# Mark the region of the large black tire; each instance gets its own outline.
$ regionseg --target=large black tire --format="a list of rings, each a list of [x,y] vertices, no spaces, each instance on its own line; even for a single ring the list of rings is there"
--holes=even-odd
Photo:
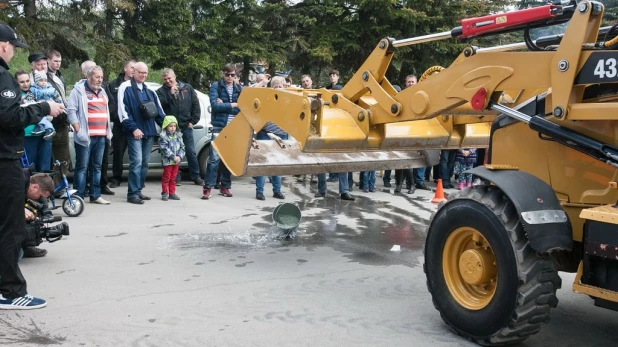
[[[561,280],[551,260],[548,256],[538,254],[530,247],[524,230],[513,204],[498,187],[485,185],[463,190],[440,208],[433,217],[427,234],[424,270],[426,274],[428,289],[432,296],[434,306],[440,313],[441,317],[456,333],[481,345],[494,346],[521,342],[529,336],[539,332],[541,323],[548,322],[550,309],[557,306],[556,290],[561,286]],[[466,308],[467,302],[452,295],[458,288],[449,288],[448,282],[454,287],[456,276],[466,284],[461,271],[454,271],[443,267],[443,258],[447,264],[458,258],[449,258],[449,253],[442,253],[452,232],[456,236],[459,230],[472,229],[481,234],[495,260],[495,284],[492,288],[493,292],[480,307]],[[444,271],[450,271],[455,277],[446,276]]]
[[[206,170],[209,157],[209,152],[211,144],[207,146],[204,146],[198,155],[198,160],[200,175],[201,179],[205,177]]]

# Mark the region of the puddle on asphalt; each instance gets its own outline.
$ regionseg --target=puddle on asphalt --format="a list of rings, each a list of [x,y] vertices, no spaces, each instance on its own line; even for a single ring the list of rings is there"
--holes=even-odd
[[[380,265],[405,264],[412,266],[418,265],[418,257],[424,243],[426,227],[429,222],[429,217],[433,211],[423,204],[423,200],[407,198],[395,206],[388,202],[381,201],[362,196],[356,196],[357,200],[353,202],[342,202],[335,193],[330,192],[326,199],[316,199],[290,185],[290,192],[300,197],[301,201],[297,203],[303,213],[300,226],[288,237],[272,223],[272,206],[262,208],[263,222],[252,223],[251,229],[240,232],[187,234],[170,234],[167,245],[179,249],[207,249],[211,254],[224,253],[243,253],[251,251],[279,249],[293,247],[305,247],[309,250],[319,247],[329,247],[341,252],[351,261],[371,265]],[[400,245],[401,251],[392,253],[391,248],[395,245]]]

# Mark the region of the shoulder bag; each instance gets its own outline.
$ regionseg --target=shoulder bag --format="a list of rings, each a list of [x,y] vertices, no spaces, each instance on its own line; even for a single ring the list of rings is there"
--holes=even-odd
[[[150,100],[146,84],[144,82],[143,87],[147,90],[143,90],[146,94],[148,101],[144,102],[140,99],[137,90],[138,90],[137,85],[134,79],[131,79],[131,84],[135,98],[140,105],[140,111],[142,118],[147,120],[152,119],[157,117],[159,113],[156,105],[154,101]]]

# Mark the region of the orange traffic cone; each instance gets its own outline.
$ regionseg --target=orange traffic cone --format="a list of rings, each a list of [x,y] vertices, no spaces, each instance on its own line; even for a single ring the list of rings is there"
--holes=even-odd
[[[430,201],[433,203],[439,203],[443,201],[447,201],[447,200],[444,195],[443,185],[442,184],[442,180],[440,179],[438,179],[437,187],[436,192],[434,198]]]

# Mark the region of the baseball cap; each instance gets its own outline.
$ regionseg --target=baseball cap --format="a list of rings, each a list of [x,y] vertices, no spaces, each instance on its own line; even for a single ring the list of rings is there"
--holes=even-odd
[[[13,29],[9,26],[5,24],[0,24],[0,42],[8,42],[18,47],[23,48],[28,48],[28,46],[22,42],[18,40],[17,35]]]
[[[30,64],[31,63],[38,61],[42,59],[46,59],[47,61],[47,58],[43,53],[39,52],[34,52],[28,56],[28,60]]]

